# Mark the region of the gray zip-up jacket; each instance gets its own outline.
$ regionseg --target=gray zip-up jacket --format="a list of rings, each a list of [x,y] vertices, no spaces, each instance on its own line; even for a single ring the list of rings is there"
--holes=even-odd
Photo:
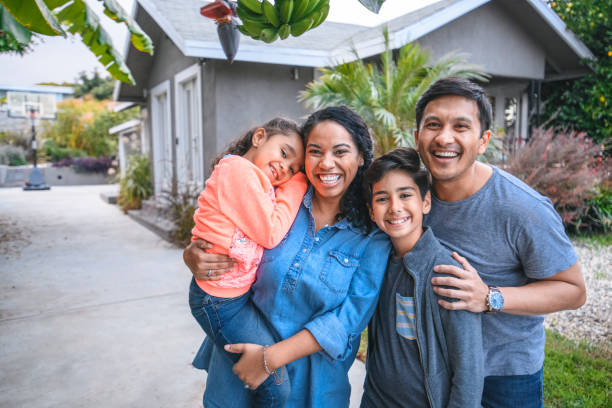
[[[484,378],[484,360],[482,344],[481,315],[465,311],[448,311],[437,304],[439,297],[433,291],[431,280],[433,276],[444,276],[433,272],[433,267],[442,264],[459,266],[447,248],[443,247],[428,227],[413,249],[403,257],[404,267],[414,280],[415,327],[428,400],[432,408],[445,407],[480,407]]]

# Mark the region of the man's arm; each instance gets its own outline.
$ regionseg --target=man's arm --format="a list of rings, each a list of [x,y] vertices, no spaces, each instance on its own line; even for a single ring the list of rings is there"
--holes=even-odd
[[[518,315],[540,315],[570,309],[576,309],[582,306],[586,301],[586,289],[579,264],[575,263],[571,267],[552,276],[518,287],[499,287],[504,299],[503,312]],[[463,269],[449,265],[439,265],[434,268],[434,272],[451,274],[455,277],[436,277],[432,279],[435,293],[441,296],[458,299],[458,302],[449,302],[442,299],[438,301],[441,306],[450,310],[468,310],[474,312],[482,312],[486,310],[486,297],[489,290],[476,271],[465,258],[453,252],[453,257],[462,265]],[[438,286],[450,286],[456,289],[443,288]]]

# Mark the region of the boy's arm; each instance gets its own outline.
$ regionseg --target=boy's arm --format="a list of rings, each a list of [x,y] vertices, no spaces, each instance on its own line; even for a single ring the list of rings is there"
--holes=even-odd
[[[448,407],[467,408],[481,406],[482,395],[484,380],[484,359],[482,341],[481,314],[461,310],[457,311],[451,311],[440,308],[441,317],[448,350],[451,374],[451,386]]]
[[[219,209],[249,238],[265,248],[272,248],[279,244],[290,228],[296,216],[307,188],[307,182],[304,173],[298,173],[276,189],[276,203],[272,200],[265,188],[271,188],[269,181],[261,179],[262,175],[255,172],[251,164],[242,159],[234,162],[227,166],[218,166],[220,172],[218,177],[217,190],[217,197],[219,204]]]

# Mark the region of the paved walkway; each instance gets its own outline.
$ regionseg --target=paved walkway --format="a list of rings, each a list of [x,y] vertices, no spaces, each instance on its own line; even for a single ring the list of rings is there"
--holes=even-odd
[[[98,194],[116,187],[112,186],[81,186],[77,187],[54,187],[49,191],[25,192],[17,188],[0,188],[0,407],[200,407],[205,375],[191,366],[190,361],[203,336],[189,313],[186,296],[190,274],[182,262],[181,251],[171,246],[121,213],[117,207],[104,203]],[[354,388],[350,407],[358,407],[364,373],[363,364],[357,361],[350,373]]]

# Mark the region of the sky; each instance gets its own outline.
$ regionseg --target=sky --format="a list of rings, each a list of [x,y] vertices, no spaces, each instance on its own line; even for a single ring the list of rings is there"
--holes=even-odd
[[[100,74],[107,75],[102,65],[97,61],[95,56],[83,45],[79,38],[72,36],[68,38],[58,37],[41,37],[33,47],[33,51],[23,56],[8,54],[0,54],[0,84],[9,85],[31,85],[41,82],[74,82],[79,72],[84,71],[90,73],[97,69]],[[356,0],[331,0],[331,6],[328,21],[374,26],[381,24],[398,16],[436,2],[437,0],[386,0],[378,15],[371,12],[363,6]],[[90,7],[97,11],[103,26],[113,39],[113,44],[119,53],[123,54],[127,34],[127,30],[123,24],[117,24],[102,13],[103,8],[99,1],[91,0],[86,0]],[[134,0],[118,0],[121,5],[129,12],[132,8]],[[211,1],[201,0],[203,6]]]

